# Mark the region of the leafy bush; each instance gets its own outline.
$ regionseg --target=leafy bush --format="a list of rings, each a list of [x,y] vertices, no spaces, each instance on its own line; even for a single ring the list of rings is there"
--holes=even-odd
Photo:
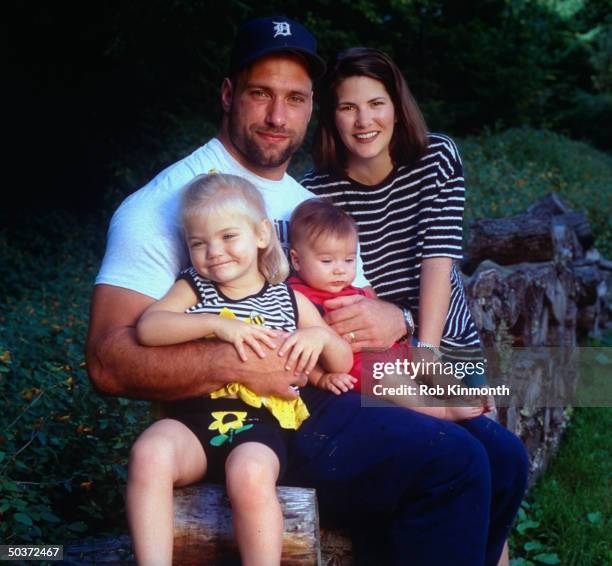
[[[571,131],[574,137],[589,140],[598,147],[609,151],[612,150],[612,133],[611,129],[601,124],[612,124],[612,93],[592,94],[582,91],[578,91],[571,97],[571,106],[558,114],[558,128],[567,131]]]
[[[136,433],[146,424],[148,417],[146,405],[121,399],[102,398],[91,390],[85,369],[83,347],[87,324],[89,299],[100,256],[103,230],[98,222],[84,223],[67,215],[46,212],[20,219],[20,232],[0,234],[0,286],[2,301],[0,324],[0,393],[4,406],[0,419],[0,539],[8,543],[60,543],[88,532],[104,530],[114,524],[124,524],[122,493],[125,482],[128,449]]]
[[[458,141],[464,164],[467,192],[465,224],[467,233],[470,220],[483,217],[500,217],[521,213],[537,199],[552,191],[556,191],[576,209],[586,212],[596,238],[596,245],[604,255],[612,256],[612,225],[609,220],[612,215],[612,157],[591,147],[585,143],[573,141],[556,133],[528,128],[517,128],[498,133],[486,132],[477,136]]]

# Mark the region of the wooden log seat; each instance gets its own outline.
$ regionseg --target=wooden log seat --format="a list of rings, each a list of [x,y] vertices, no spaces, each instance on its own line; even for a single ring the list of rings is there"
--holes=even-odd
[[[174,490],[174,511],[175,515],[173,563],[179,566],[240,566],[240,561],[232,526],[230,503],[223,486],[204,483]],[[283,538],[282,566],[353,566],[351,539],[342,531],[320,529],[315,489],[279,486],[277,490],[283,513],[285,530]],[[119,537],[72,542],[64,547],[64,562],[73,566],[83,566],[87,564],[134,564],[130,536],[124,535]]]

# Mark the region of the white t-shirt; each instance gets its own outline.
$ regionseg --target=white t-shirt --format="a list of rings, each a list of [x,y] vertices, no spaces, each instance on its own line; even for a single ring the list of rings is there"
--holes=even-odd
[[[291,213],[298,204],[315,196],[286,173],[280,181],[266,179],[252,173],[233,158],[218,139],[214,138],[190,155],[165,169],[146,185],[126,198],[113,215],[110,224],[105,255],[95,283],[112,285],[136,291],[159,300],[173,284],[178,274],[189,265],[189,255],[183,239],[179,214],[182,190],[195,176],[215,170],[220,173],[234,174],[246,178],[260,190],[266,204],[268,216],[275,224],[283,248],[288,249],[288,226]],[[369,285],[363,274],[362,262],[358,258],[356,286],[363,287]]]

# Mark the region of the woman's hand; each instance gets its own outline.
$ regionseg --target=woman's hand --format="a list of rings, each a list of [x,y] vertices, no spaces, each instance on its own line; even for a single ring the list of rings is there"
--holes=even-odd
[[[291,351],[287,358],[285,369],[297,373],[304,373],[307,375],[311,372],[318,360],[323,350],[329,341],[331,332],[327,328],[316,326],[298,329],[288,336],[278,351],[279,356],[284,356]]]
[[[345,373],[326,373],[318,380],[316,385],[321,388],[332,392],[338,395],[345,393],[353,389],[358,380],[349,374]]]
[[[262,346],[262,342],[271,349],[275,349],[276,345],[273,339],[279,335],[277,331],[260,326],[246,323],[239,320],[218,317],[219,321],[215,321],[214,335],[219,339],[233,344],[240,358],[243,362],[247,361],[246,351],[244,345],[247,343],[260,358],[264,358],[266,354]]]

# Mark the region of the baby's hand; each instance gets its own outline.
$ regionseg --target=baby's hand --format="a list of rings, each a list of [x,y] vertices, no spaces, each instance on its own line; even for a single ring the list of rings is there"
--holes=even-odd
[[[278,351],[279,356],[284,356],[287,352],[291,351],[284,369],[298,373],[304,373],[308,375],[312,370],[316,364],[320,355],[327,343],[331,331],[322,327],[315,326],[297,330],[288,336]]]
[[[242,361],[248,361],[244,344],[248,344],[260,358],[264,358],[266,355],[261,342],[273,350],[276,346],[273,338],[277,337],[278,332],[261,326],[249,324],[239,320],[220,317],[214,331],[215,336],[219,339],[233,344],[239,356]]]
[[[354,377],[345,373],[326,373],[321,377],[317,383],[317,386],[321,388],[332,392],[339,395],[353,389],[358,380]]]
[[[446,407],[446,419],[455,422],[475,418],[483,414],[484,410],[483,406],[475,406],[473,407],[468,406],[464,407]]]

